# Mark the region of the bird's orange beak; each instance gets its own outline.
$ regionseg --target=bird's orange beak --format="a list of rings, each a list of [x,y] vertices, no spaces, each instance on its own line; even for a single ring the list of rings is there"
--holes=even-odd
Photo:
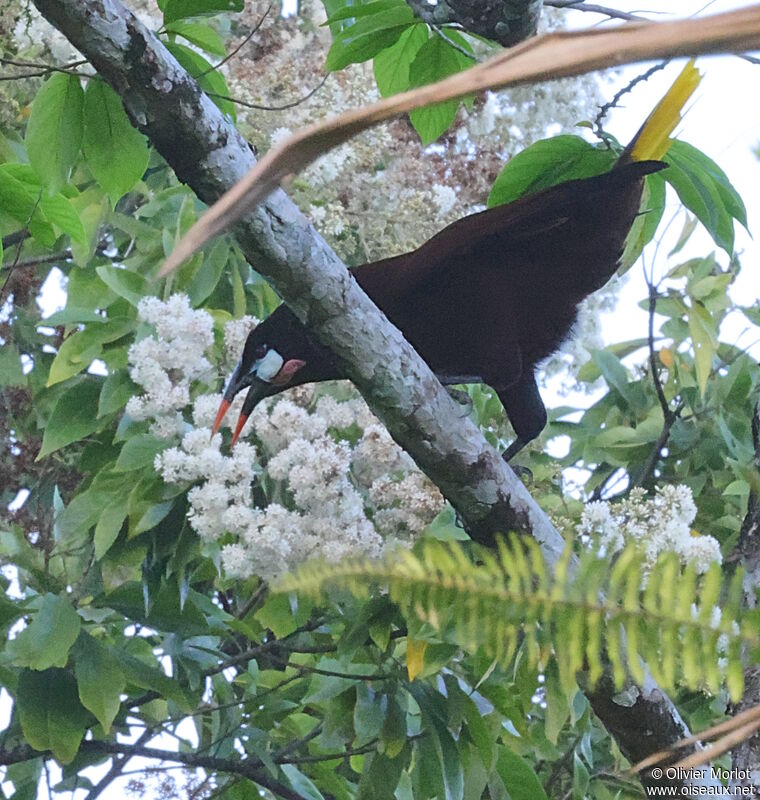
[[[211,439],[215,435],[219,428],[231,404],[227,399],[222,399],[212,428]]]
[[[244,413],[241,413],[238,419],[237,423],[230,446],[231,450],[234,447],[241,433],[244,426],[248,419],[248,415]]]

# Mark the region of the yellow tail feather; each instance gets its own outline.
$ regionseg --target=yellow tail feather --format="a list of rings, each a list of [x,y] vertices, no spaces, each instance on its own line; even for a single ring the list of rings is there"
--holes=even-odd
[[[699,84],[702,76],[695,66],[693,58],[686,65],[673,84],[651,113],[626,150],[631,161],[659,160],[666,154],[671,142],[670,136],[682,118],[683,108]]]

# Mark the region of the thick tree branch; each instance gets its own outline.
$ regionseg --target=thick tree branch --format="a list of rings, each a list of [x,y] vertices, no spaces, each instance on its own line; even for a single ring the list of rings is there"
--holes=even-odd
[[[466,521],[474,538],[488,544],[496,531],[516,530],[535,536],[550,564],[556,560],[564,545],[561,537],[505,463],[442,388],[423,361],[364,294],[331,249],[281,190],[276,191],[236,227],[237,239],[250,262],[271,281],[293,310],[343,360],[348,374],[393,435],[440,488]],[[119,93],[130,116],[179,175],[205,202],[212,202],[239,180],[255,162],[244,139],[146,28],[116,0],[34,0],[41,13],[62,31]],[[661,749],[689,733],[674,706],[655,686],[646,686],[637,695],[644,704],[634,723],[622,722],[634,710],[614,703],[612,690],[597,690],[595,703],[600,717],[611,729],[625,753],[639,752],[642,728],[658,732],[646,741],[648,747]]]

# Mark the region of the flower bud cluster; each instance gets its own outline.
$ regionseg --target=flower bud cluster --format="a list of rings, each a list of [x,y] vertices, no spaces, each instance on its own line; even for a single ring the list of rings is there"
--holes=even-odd
[[[615,554],[632,541],[643,551],[645,568],[650,569],[663,552],[676,552],[684,565],[692,564],[700,575],[705,573],[714,562],[720,564],[722,559],[719,542],[713,536],[697,534],[691,527],[697,512],[691,489],[685,485],[668,485],[658,488],[655,497],[647,497],[643,490],[635,488],[625,500],[612,504],[602,500],[586,504],[577,529],[580,534],[590,537],[608,554]]]

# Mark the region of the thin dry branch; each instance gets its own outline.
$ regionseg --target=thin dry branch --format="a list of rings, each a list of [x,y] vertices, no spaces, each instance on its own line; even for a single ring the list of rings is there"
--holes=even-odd
[[[741,52],[760,48],[760,4],[748,8],[707,17],[674,21],[633,23],[612,29],[547,34],[500,53],[487,61],[439,82],[391,97],[361,109],[354,110],[311,126],[269,151],[243,179],[210,208],[182,239],[163,265],[160,275],[165,276],[194,254],[207,241],[239,220],[278,187],[286,177],[299,172],[321,155],[370,127],[423,106],[485,90],[573,76],[607,67],[653,59],[727,52]]]

